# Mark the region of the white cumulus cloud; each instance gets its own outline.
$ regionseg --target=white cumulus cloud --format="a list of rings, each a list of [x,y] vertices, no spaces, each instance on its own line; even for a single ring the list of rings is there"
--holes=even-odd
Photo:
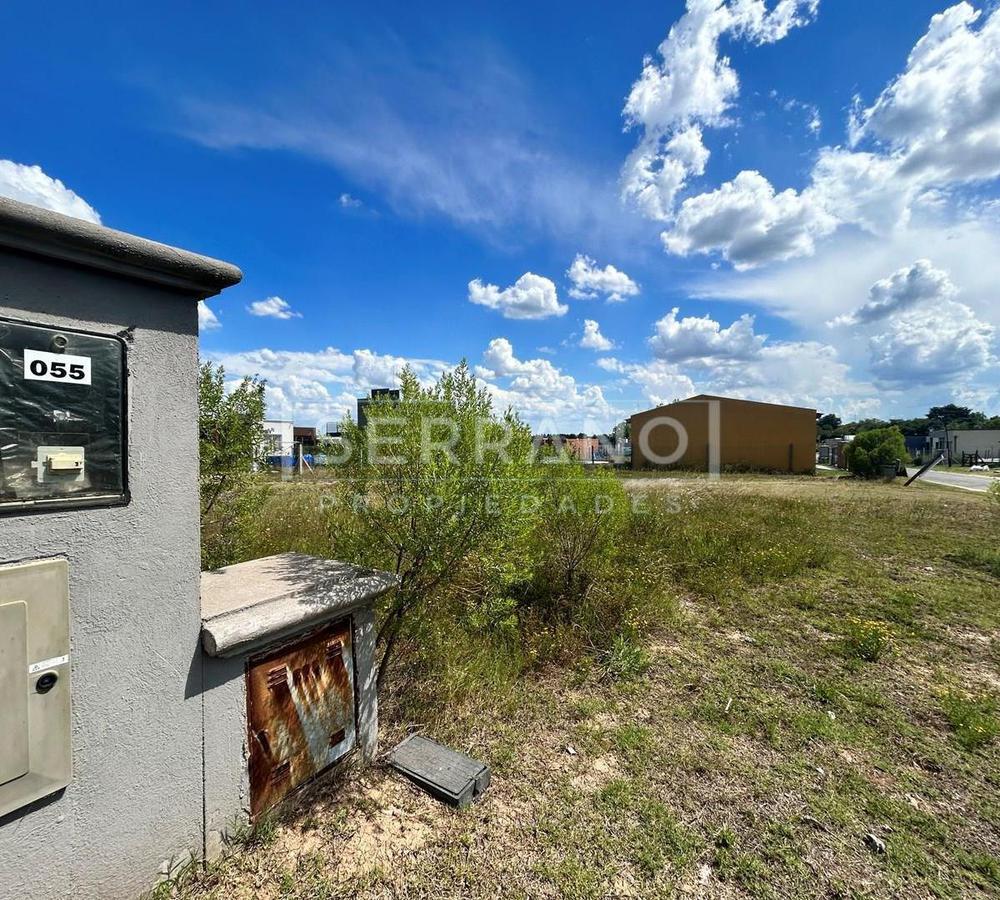
[[[971,380],[994,362],[992,351],[996,330],[993,326],[980,320],[967,305],[951,300],[913,309],[888,321],[886,330],[870,338],[871,368],[877,380],[889,386],[904,387],[915,385]]]
[[[208,305],[205,301],[199,301],[198,306],[198,315],[199,331],[205,331],[221,327],[221,324],[216,314]]]
[[[763,174],[746,170],[716,190],[685,199],[678,216],[662,236],[666,250],[677,255],[717,252],[741,269],[813,254],[817,241],[844,225],[855,225],[882,238],[907,225],[916,206],[932,199],[937,206],[948,205],[948,191],[958,186],[1000,178],[1000,8],[986,14],[964,1],[933,17],[927,31],[910,52],[904,71],[889,83],[869,108],[859,102],[848,128],[849,147],[823,147],[819,152],[806,188],[777,191]],[[655,168],[658,178],[668,178],[667,164]]]
[[[961,2],[932,17],[928,30],[911,51],[905,70],[884,89],[872,106],[860,112],[852,127],[852,141],[874,138],[900,156],[900,174],[927,184],[996,178],[1000,173],[1000,11],[994,9],[977,28],[984,15],[967,2]]]
[[[600,327],[597,321],[587,319],[584,323],[584,332],[579,343],[580,348],[590,349],[601,352],[606,352],[614,348],[614,343],[603,335],[600,331]]]
[[[624,411],[616,408],[607,400],[601,386],[582,384],[546,359],[521,360],[517,357],[510,341],[501,337],[492,340],[483,355],[483,365],[476,367],[476,375],[483,379],[498,408],[513,407],[531,424],[536,432],[579,432],[592,433],[605,432],[614,422],[624,416]]]
[[[829,325],[855,325],[869,323],[883,319],[927,301],[944,301],[952,299],[957,293],[957,289],[946,271],[934,267],[930,260],[920,258],[910,266],[901,268],[889,276],[874,283],[870,289],[867,302],[850,313],[834,318]]]
[[[679,308],[675,307],[655,324],[655,332],[648,342],[656,357],[671,362],[688,362],[698,360],[749,360],[759,355],[767,336],[755,334],[753,316],[745,314],[725,328],[708,316],[678,318]]]
[[[266,397],[269,417],[294,420],[301,425],[323,425],[327,422],[338,422],[345,414],[354,413],[357,398],[365,396],[371,388],[398,386],[398,373],[408,364],[422,383],[430,384],[448,367],[447,363],[435,359],[407,358],[361,348],[347,353],[328,346],[320,351],[291,351],[266,348],[227,353],[207,353],[207,358],[224,366],[228,379],[239,379],[248,375],[259,375],[267,381]]]
[[[246,309],[252,316],[273,318],[281,320],[288,320],[294,318],[301,318],[302,314],[292,309],[289,303],[280,297],[274,296],[258,301],[254,301]]]
[[[815,16],[820,0],[781,0],[769,10],[764,0],[688,0],[685,13],[671,28],[667,37],[658,48],[659,60],[647,56],[641,74],[632,87],[623,111],[627,127],[642,129],[641,139],[622,169],[622,194],[635,201],[644,214],[656,220],[670,220],[677,195],[690,177],[703,175],[709,154],[702,141],[702,127],[728,125],[728,113],[739,92],[739,78],[728,57],[719,54],[719,41],[728,36],[759,45],[782,40],[792,28],[808,23]]]
[[[48,175],[38,166],[26,165],[0,158],[0,196],[26,203],[97,224],[101,222],[100,216],[96,210],[75,192],[65,186],[63,182]]]
[[[578,253],[566,274],[572,285],[568,294],[577,299],[592,299],[602,296],[610,302],[622,302],[628,297],[637,295],[640,291],[639,285],[624,272],[609,264],[601,268],[592,258]]]
[[[682,372],[674,365],[661,360],[654,360],[644,363],[626,363],[614,357],[604,357],[597,361],[598,366],[606,371],[623,376],[626,382],[637,385],[642,391],[645,398],[653,406],[663,405],[694,395],[696,391],[694,383],[688,375]]]
[[[769,181],[756,171],[744,171],[715,191],[688,198],[682,205],[673,227],[662,234],[664,245],[671,253],[682,255],[718,251],[738,268],[749,268],[764,262],[786,259],[812,252],[817,238],[833,232],[837,222],[817,203],[809,192],[799,193],[792,189],[776,193]]]
[[[470,302],[498,311],[507,319],[537,319],[564,315],[569,307],[559,302],[556,287],[553,281],[545,277],[527,271],[512,285],[504,289],[492,284],[485,284],[478,278],[471,281],[468,286],[468,298]]]

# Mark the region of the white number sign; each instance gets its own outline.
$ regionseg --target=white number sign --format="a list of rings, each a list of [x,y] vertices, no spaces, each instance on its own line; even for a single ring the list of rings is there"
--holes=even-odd
[[[87,357],[25,349],[24,354],[24,379],[91,385],[91,359]]]

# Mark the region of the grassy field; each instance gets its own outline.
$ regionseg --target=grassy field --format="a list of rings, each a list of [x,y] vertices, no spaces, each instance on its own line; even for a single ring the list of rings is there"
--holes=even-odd
[[[924,485],[914,488],[827,478],[732,477],[714,485],[691,479],[634,479],[627,488],[660,510],[647,564],[673,584],[673,605],[644,648],[622,647],[542,665],[491,686],[473,678],[460,689],[449,679],[388,690],[383,703],[383,748],[417,728],[491,764],[495,780],[482,802],[461,813],[438,805],[379,765],[364,773],[336,773],[303,792],[280,815],[259,825],[227,859],[158,893],[189,898],[460,897],[995,897],[1000,891],[1000,721],[1000,518],[984,497]],[[291,534],[277,521],[268,547],[281,550]]]

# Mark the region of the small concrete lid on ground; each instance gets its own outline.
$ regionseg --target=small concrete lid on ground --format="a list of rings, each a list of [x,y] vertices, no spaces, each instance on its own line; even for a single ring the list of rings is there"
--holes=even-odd
[[[490,783],[490,770],[486,765],[468,756],[420,735],[412,735],[397,746],[390,755],[390,764],[434,797],[447,803],[461,807],[467,806],[484,792]]]

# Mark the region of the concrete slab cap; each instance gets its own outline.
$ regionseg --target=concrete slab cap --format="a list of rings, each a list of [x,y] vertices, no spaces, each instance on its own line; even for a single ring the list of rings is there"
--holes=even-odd
[[[28,253],[111,272],[115,274],[176,289],[196,299],[212,296],[243,279],[241,271],[231,264],[17,201],[0,197],[0,246]]]
[[[363,568],[342,562],[293,553],[286,553],[201,573],[202,640],[206,653],[212,656],[230,657],[272,643],[281,638],[369,605],[378,597],[398,585],[398,577],[391,573]]]

